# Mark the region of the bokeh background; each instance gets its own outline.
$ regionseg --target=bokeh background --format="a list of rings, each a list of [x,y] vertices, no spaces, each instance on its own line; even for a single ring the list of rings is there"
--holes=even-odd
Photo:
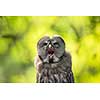
[[[75,82],[80,83],[86,82],[91,82],[95,83],[100,82],[100,17],[98,16],[1,16],[0,19],[0,82],[9,82],[16,83],[14,82],[20,83],[24,83],[22,82],[29,83],[34,83],[36,80],[36,70],[34,64],[34,59],[37,53],[37,49],[36,46],[39,39],[43,36],[47,35],[52,36],[56,34],[61,35],[64,39],[66,43],[66,50],[70,52],[72,56],[72,67],[75,79]]]

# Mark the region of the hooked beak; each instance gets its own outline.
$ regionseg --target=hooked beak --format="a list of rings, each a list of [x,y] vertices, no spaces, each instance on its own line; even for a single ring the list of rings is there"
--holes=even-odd
[[[54,49],[51,44],[49,44],[48,49],[48,54],[52,55],[53,53],[54,55]]]
[[[52,47],[50,43],[49,46],[50,49]]]

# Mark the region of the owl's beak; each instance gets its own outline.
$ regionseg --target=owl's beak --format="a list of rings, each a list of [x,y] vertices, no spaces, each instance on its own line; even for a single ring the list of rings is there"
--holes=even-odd
[[[50,43],[49,46],[50,49],[52,47]]]
[[[51,55],[54,53],[54,49],[51,44],[49,44],[48,49],[48,54],[52,54]]]

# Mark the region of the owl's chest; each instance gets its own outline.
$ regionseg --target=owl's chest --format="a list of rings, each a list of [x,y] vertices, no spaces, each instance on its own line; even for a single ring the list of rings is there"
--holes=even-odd
[[[38,81],[41,83],[63,83],[67,82],[67,73],[65,69],[61,67],[63,66],[56,64],[48,64],[44,65],[44,66],[39,76]]]

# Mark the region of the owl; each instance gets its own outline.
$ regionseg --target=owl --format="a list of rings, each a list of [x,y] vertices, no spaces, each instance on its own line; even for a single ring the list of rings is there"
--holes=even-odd
[[[72,70],[72,64],[71,57],[70,53],[66,52],[65,49],[65,43],[63,39],[59,36],[53,36],[51,39],[49,36],[45,36],[43,37],[38,41],[37,46],[38,55],[37,56],[35,59],[35,63],[37,71],[37,77],[36,79],[37,83],[74,83],[74,78]]]

